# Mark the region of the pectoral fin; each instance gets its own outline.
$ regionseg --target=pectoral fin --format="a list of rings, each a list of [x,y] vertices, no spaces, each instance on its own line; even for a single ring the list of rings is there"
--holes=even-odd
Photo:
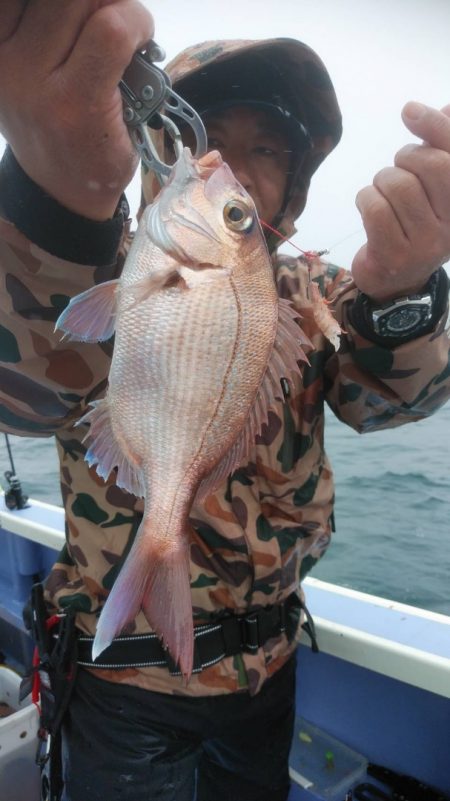
[[[73,298],[57,320],[55,330],[59,329],[69,336],[73,340],[88,342],[106,341],[114,334],[117,299],[118,280],[112,280],[95,286]]]
[[[141,279],[123,288],[124,296],[129,305],[128,308],[130,309],[144,302],[152,295],[164,289],[172,288],[177,286],[185,289],[187,285],[176,262],[171,261],[163,268],[159,269],[145,276]]]

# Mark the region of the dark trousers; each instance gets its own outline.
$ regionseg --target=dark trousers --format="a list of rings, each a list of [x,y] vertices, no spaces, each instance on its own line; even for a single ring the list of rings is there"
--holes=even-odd
[[[252,698],[247,692],[223,696],[195,697],[171,696],[104,681],[83,670],[79,674],[63,727],[63,767],[65,783],[63,801],[286,801],[289,791],[288,759],[293,728],[295,704],[295,656],[266,683],[260,693]]]

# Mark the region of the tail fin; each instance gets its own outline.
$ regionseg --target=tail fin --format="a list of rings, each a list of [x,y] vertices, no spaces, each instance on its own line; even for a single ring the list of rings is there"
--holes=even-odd
[[[115,582],[100,616],[92,651],[92,659],[96,659],[111,642],[142,609],[150,625],[168,649],[174,661],[179,664],[183,677],[190,678],[193,662],[193,628],[192,607],[189,576],[189,563],[188,540],[186,536],[178,538],[176,542],[163,542],[147,530],[143,534],[144,518],[134,544]]]

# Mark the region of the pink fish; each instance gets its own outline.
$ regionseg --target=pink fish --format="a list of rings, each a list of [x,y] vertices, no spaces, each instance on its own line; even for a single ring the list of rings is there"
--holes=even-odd
[[[301,346],[310,343],[294,319],[298,316],[287,301],[278,299],[271,262],[253,202],[216,150],[196,161],[186,147],[165,187],[142,216],[120,279],[101,284],[74,298],[59,319],[56,326],[74,338],[85,341],[102,341],[116,335],[106,398],[96,402],[82,420],[90,423],[86,458],[104,480],[116,468],[116,485],[146,500],[143,519],[133,545],[101,612],[93,648],[94,660],[141,610],[187,678],[191,675],[193,658],[193,625],[189,573],[189,514],[194,501],[201,501],[244,461],[268,416],[268,407],[281,398],[280,379],[299,372],[299,363],[307,360]]]

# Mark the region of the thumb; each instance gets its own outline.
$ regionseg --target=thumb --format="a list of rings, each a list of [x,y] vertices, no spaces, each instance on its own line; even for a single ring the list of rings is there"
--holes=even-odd
[[[352,276],[356,284],[361,291],[366,291],[360,284],[364,284],[365,269],[367,265],[367,261],[368,257],[367,253],[368,247],[367,242],[358,250],[353,259],[351,269]]]
[[[402,110],[402,119],[407,128],[414,134],[432,147],[450,152],[450,106],[446,106],[442,111],[415,101],[411,101],[406,104]]]
[[[354,257],[351,267],[351,273],[354,281],[358,289],[370,297],[379,300],[388,295],[392,295],[391,290],[387,288],[387,279],[385,271],[382,270],[382,265],[371,252],[367,242],[357,252]]]

